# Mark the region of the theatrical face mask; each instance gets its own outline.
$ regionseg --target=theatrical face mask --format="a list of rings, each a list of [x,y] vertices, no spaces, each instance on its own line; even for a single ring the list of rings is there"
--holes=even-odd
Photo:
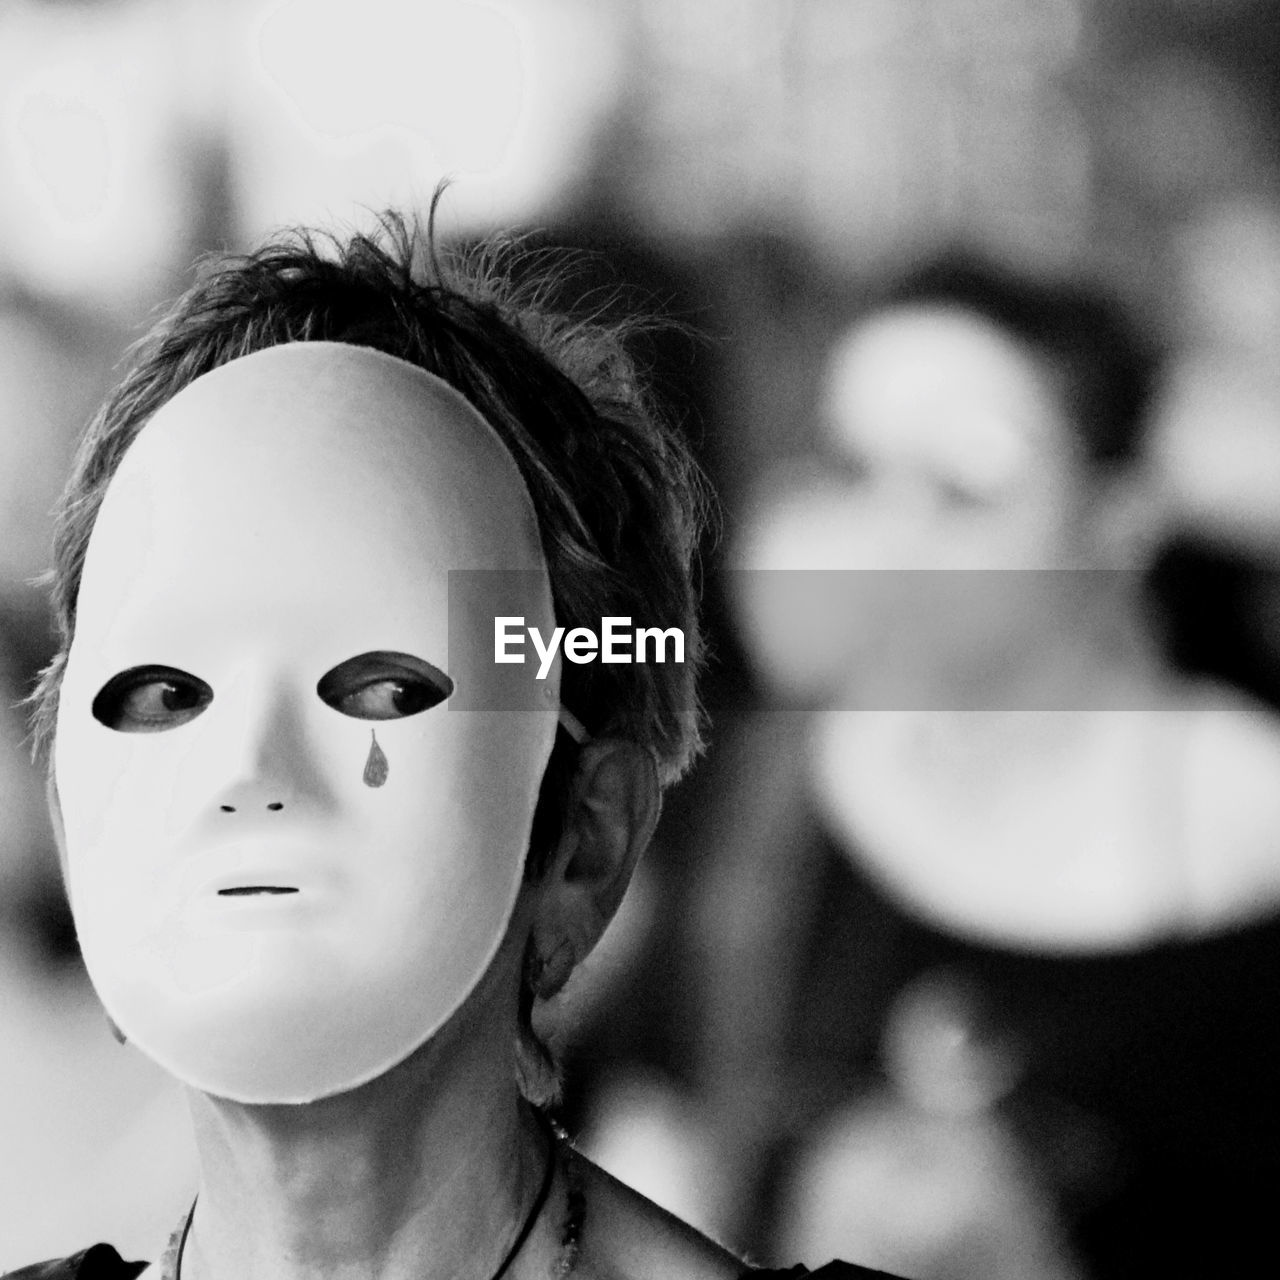
[[[55,775],[65,833],[69,892],[87,967],[106,1010],[132,1042],[178,1078],[211,1094],[253,1103],[305,1102],[354,1087],[383,1073],[427,1041],[473,991],[504,938],[518,896],[536,798],[555,732],[559,668],[548,677],[542,711],[451,710],[448,570],[523,569],[535,585],[523,608],[545,631],[554,619],[533,506],[513,459],[485,421],[445,383],[397,359],[350,345],[305,342],[258,352],[204,375],[162,408],[140,434],[109,487],[89,545],[57,720]],[[467,663],[476,680],[492,665]]]

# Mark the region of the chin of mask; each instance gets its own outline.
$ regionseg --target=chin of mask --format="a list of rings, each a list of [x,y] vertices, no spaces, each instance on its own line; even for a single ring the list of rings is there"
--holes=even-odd
[[[187,386],[146,425],[111,483],[90,540],[58,715],[54,761],[71,901],[88,970],[107,1012],[135,1045],[183,1082],[215,1095],[250,1103],[302,1103],[352,1088],[380,1075],[426,1043],[472,993],[501,947],[519,895],[534,807],[555,731],[559,667],[548,677],[541,711],[451,710],[459,671],[482,683],[493,665],[449,656],[449,570],[518,569],[528,597],[512,608],[546,631],[554,618],[533,505],[513,459],[488,425],[455,391],[422,370],[368,349],[320,342],[275,347],[229,363]]]

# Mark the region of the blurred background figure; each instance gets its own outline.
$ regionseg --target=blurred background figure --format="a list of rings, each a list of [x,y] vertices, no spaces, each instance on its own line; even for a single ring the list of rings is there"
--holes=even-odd
[[[16,703],[49,652],[39,574],[48,548],[47,512],[76,432],[155,300],[171,295],[201,249],[245,246],[279,223],[361,221],[385,203],[420,208],[449,173],[442,229],[463,239],[497,225],[528,225],[546,247],[583,248],[599,308],[673,315],[685,329],[637,331],[637,351],[719,490],[727,536],[704,559],[715,668],[706,692],[712,752],[676,794],[613,939],[566,997],[558,1032],[567,1064],[563,1116],[608,1168],[765,1261],[850,1231],[962,1274],[1021,1255],[1026,1275],[1135,1276],[1172,1257],[1176,1272],[1222,1273],[1265,1224],[1275,1106],[1258,1091],[1278,1057],[1263,1009],[1275,982],[1274,861],[1264,800],[1273,730],[1259,703],[1280,704],[1280,147],[1280,34],[1266,0],[188,0],[14,0],[0,9],[0,638],[7,714],[0,739],[0,1269],[104,1235],[146,1256],[188,1195],[177,1099],[109,1036],[80,968]],[[1120,452],[1057,428],[1082,425],[1080,395],[1060,377],[1072,357],[972,305],[925,306],[886,289],[943,244],[968,244],[1004,278],[1100,280],[1142,327],[1131,382],[1150,409]],[[764,529],[787,571],[753,599],[725,569]],[[862,574],[856,593],[825,592],[829,630],[787,628],[818,582],[855,564],[914,572]],[[124,1169],[156,1178],[154,1221],[135,1218],[113,1197]],[[869,1193],[915,1180],[932,1211],[895,1215]],[[896,384],[947,412],[906,414]],[[1094,336],[1104,365],[1128,348]]]
[[[822,403],[830,467],[767,498],[742,535],[741,566],[772,571],[740,578],[745,630],[768,677],[818,696],[838,713],[823,718],[815,750],[823,806],[889,885],[933,918],[999,941],[1079,950],[1218,929],[1270,914],[1280,894],[1280,722],[1261,705],[1203,677],[1179,674],[1161,651],[1147,608],[1145,576],[1164,524],[1163,498],[1143,448],[1155,362],[1115,307],[1083,288],[1041,284],[959,256],[918,268],[841,336],[831,356]],[[779,608],[767,594],[796,570],[804,583],[812,583],[836,613]]]
[[[1118,309],[1093,291],[1027,280],[962,256],[923,266],[889,289],[836,340],[821,396],[829,465],[775,483],[743,528],[738,589],[746,633],[767,679],[794,705],[805,697],[823,707],[794,749],[805,759],[794,784],[816,811],[821,841],[805,847],[806,819],[741,833],[706,880],[708,928],[735,878],[753,884],[755,915],[718,935],[726,952],[709,1006],[741,1018],[720,1033],[828,1096],[793,1118],[784,1145],[816,1132],[817,1153],[800,1152],[791,1203],[829,1206],[792,1224],[800,1256],[817,1257],[840,1232],[839,1200],[851,1249],[881,1214],[866,1170],[886,1131],[872,1101],[827,1124],[821,1113],[873,1063],[874,1027],[903,1099],[901,988],[920,967],[947,961],[979,983],[1000,1028],[1026,1055],[1008,1090],[1033,1165],[1093,1130],[1111,1135],[1112,1161],[1069,1214],[1089,1274],[1158,1275],[1192,1257],[1205,1269],[1261,1246],[1260,1188],[1277,1186],[1280,1117],[1269,1084],[1280,1051],[1266,988],[1277,977],[1280,930],[1280,722],[1262,703],[1171,666],[1152,632],[1143,585],[1165,512],[1143,445],[1156,366]],[[866,1254],[911,1275],[970,1275],[923,1212]],[[961,1219],[988,1161],[955,1161],[941,1142],[913,1168],[926,1201],[949,1179],[951,1207]],[[774,767],[776,715],[756,726],[758,763],[739,774],[744,799]],[[1086,1121],[1075,1136],[1042,1124],[1038,1096]],[[1023,1275],[1058,1274],[1051,1250],[1012,1264]],[[1196,1225],[1170,1234],[1158,1226],[1174,1204]],[[973,1064],[963,1057],[936,1065],[966,1085]],[[1025,1224],[1054,1219],[1050,1185]],[[814,852],[825,844],[848,861],[839,869]],[[814,1083],[812,1063],[827,1058],[828,1079]],[[978,1234],[996,1248],[995,1222]]]
[[[814,1256],[855,1241],[875,1266],[896,1265],[912,1277],[971,1277],[975,1280],[1078,1280],[1084,1273],[1071,1261],[1063,1227],[1042,1177],[997,1107],[1019,1082],[1024,1069],[1018,1051],[983,1007],[982,993],[942,969],[922,975],[896,997],[886,1020],[883,1050],[885,1085],[830,1119],[791,1182],[782,1217],[785,1238],[795,1239],[797,1248]]]

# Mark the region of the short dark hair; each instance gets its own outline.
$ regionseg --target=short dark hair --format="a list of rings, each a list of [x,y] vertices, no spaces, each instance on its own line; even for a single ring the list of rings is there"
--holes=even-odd
[[[940,251],[881,288],[864,314],[910,305],[961,309],[987,321],[1047,363],[1059,381],[1062,402],[1085,462],[1101,468],[1134,462],[1142,455],[1149,411],[1160,363],[1159,345],[1144,333],[1118,298],[1083,280],[1057,280],[1035,277],[967,248]]]
[[[702,661],[693,564],[705,509],[703,484],[684,442],[650,401],[628,351],[628,327],[554,311],[545,301],[561,283],[560,259],[531,258],[518,239],[493,237],[465,250],[441,248],[434,234],[435,201],[427,222],[386,211],[372,233],[345,236],[302,227],[283,232],[249,255],[216,255],[201,263],[194,283],[133,348],[127,371],[86,429],[56,515],[51,583],[58,647],[30,699],[36,753],[47,754],[54,731],[61,681],[75,626],[76,602],[87,547],[106,489],[128,449],[153,413],[195,378],[240,356],[287,342],[334,341],[373,347],[424,368],[455,387],[497,431],[517,462],[537,512],[557,619],[566,629],[617,614],[684,630],[684,663],[565,665],[561,698],[592,734],[625,737],[653,749],[663,784],[678,778],[701,748],[696,682]],[[547,779],[569,767],[560,733]]]

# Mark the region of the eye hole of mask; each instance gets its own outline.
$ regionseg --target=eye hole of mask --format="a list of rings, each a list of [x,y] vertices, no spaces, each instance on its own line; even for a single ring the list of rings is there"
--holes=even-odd
[[[373,651],[348,659],[326,673],[317,684],[317,695],[329,706],[347,716],[367,720],[386,720],[402,718],[420,713],[444,702],[453,692],[453,682],[445,673],[426,661],[407,654],[385,651]]]
[[[208,684],[187,672],[161,665],[146,665],[129,669],[111,678],[94,698],[91,709],[94,718],[107,727],[120,732],[162,732],[185,724],[200,715],[213,699],[213,692]]]

